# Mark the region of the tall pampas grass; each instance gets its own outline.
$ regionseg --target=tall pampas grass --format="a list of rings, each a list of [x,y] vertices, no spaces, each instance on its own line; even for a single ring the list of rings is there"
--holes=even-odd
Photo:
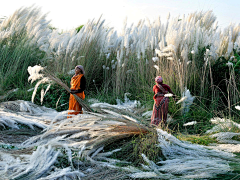
[[[22,82],[26,81],[27,66],[34,64],[39,63],[44,55],[44,53],[39,49],[42,43],[47,41],[47,36],[52,32],[49,28],[49,24],[50,22],[45,19],[47,15],[42,15],[39,8],[33,6],[28,8],[21,8],[17,10],[10,16],[5,18],[0,24],[0,57],[1,63],[0,67],[1,81],[1,86],[5,89],[14,86],[20,87]],[[10,82],[9,79],[13,79]]]
[[[71,92],[69,87],[61,81],[61,80],[44,68],[36,65],[37,66],[32,67],[28,67],[28,71],[30,75],[28,79],[29,81],[30,79],[32,83],[33,82],[39,79],[40,79],[35,86],[35,88],[32,97],[32,102],[33,102],[39,85],[45,83],[49,83],[54,82],[61,86],[62,87],[68,92],[70,93]],[[74,97],[83,108],[87,111],[92,112],[92,110],[86,103],[85,101],[80,98],[75,94],[73,94]],[[50,83],[45,91],[45,93],[43,89],[41,92],[44,92],[42,93],[41,94],[41,103],[43,100],[43,98],[46,93],[49,89],[50,87]],[[39,73],[41,70],[42,74]]]
[[[23,47],[37,47],[41,53],[41,65],[55,68],[56,73],[66,73],[78,64],[82,64],[85,68],[87,80],[87,87],[94,88],[91,83],[93,79],[98,84],[102,84],[103,91],[108,92],[109,87],[117,97],[126,92],[138,90],[140,91],[151,88],[154,76],[159,75],[163,76],[165,82],[171,86],[177,94],[182,94],[185,87],[193,87],[193,93],[199,93],[198,88],[200,78],[203,87],[200,94],[203,95],[203,88],[213,84],[202,78],[210,73],[210,67],[217,58],[223,56],[228,59],[233,55],[233,48],[238,48],[239,40],[239,25],[231,24],[222,31],[217,28],[216,16],[210,11],[193,12],[186,16],[172,17],[168,16],[167,23],[163,23],[160,18],[152,21],[148,20],[140,20],[137,25],[131,24],[128,28],[126,18],[123,30],[120,34],[112,28],[105,25],[105,20],[101,18],[97,19],[89,20],[78,32],[74,29],[60,33],[56,30],[49,29],[49,22],[45,20],[46,15],[40,15],[40,10],[34,7],[18,9],[12,16],[3,20],[1,24],[1,38],[6,40],[16,36],[14,30],[18,29],[18,33],[23,32],[26,42],[20,45]],[[203,60],[203,49],[208,49],[206,61]],[[11,43],[3,44],[2,49],[8,50]],[[101,69],[103,65],[111,68]],[[111,64],[112,59],[117,63]],[[2,71],[0,75],[6,74]],[[2,31],[9,28],[9,31]],[[155,67],[159,67],[156,72]],[[9,23],[11,22],[20,22],[18,23]],[[96,80],[96,74],[99,76]],[[168,74],[172,74],[171,78]]]

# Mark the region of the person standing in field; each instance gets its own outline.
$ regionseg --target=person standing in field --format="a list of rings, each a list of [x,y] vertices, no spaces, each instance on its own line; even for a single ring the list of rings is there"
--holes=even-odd
[[[82,99],[85,99],[85,95],[84,92],[86,85],[86,80],[84,76],[85,72],[83,66],[81,65],[77,65],[75,68],[75,74],[71,79],[70,86],[71,84],[71,89],[69,101],[69,110],[75,110],[71,112],[68,112],[68,115],[72,115],[70,114],[76,115],[80,113],[81,114],[83,113],[82,108],[82,107],[77,101],[74,97],[73,94],[75,94]],[[68,116],[68,118],[71,118],[73,116]]]
[[[151,118],[151,124],[157,125],[157,127],[160,123],[165,124],[167,119],[168,110],[169,98],[164,96],[165,94],[169,93],[173,94],[174,99],[175,97],[175,96],[171,89],[167,84],[163,84],[163,80],[161,76],[157,76],[155,79],[156,85],[153,86],[153,90],[154,94],[153,98],[154,100],[153,110]]]

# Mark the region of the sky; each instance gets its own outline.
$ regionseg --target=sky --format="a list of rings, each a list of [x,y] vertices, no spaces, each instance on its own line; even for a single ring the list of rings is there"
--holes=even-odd
[[[119,31],[122,29],[124,20],[127,18],[127,24],[129,25],[133,23],[136,25],[141,19],[148,18],[152,22],[160,16],[161,20],[164,21],[169,13],[171,17],[181,16],[185,14],[186,17],[190,13],[197,11],[203,11],[212,10],[217,17],[218,24],[221,29],[227,26],[231,23],[240,23],[240,13],[239,9],[240,5],[240,0],[61,0],[0,0],[1,3],[0,8],[0,16],[9,16],[14,13],[14,11],[22,7],[28,7],[34,5],[41,8],[43,14],[49,13],[48,14],[46,19],[51,20],[51,25],[59,29],[66,30],[72,29],[84,24],[89,20],[98,19],[102,14],[102,19],[105,19],[106,25]]]

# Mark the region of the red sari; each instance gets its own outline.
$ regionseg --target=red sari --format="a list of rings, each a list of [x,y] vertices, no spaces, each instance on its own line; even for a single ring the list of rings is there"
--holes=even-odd
[[[168,109],[169,99],[168,97],[164,97],[164,94],[168,94],[166,93],[171,92],[171,90],[169,86],[165,84],[161,84],[159,87],[159,84],[153,87],[154,97],[153,96],[154,101],[153,110],[151,118],[151,124],[159,125],[160,121],[161,122],[165,124],[167,119]]]

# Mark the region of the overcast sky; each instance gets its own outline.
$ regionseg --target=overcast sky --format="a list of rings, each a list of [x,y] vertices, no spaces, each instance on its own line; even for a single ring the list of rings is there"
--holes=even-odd
[[[240,13],[239,9],[240,5],[240,0],[61,0],[0,0],[1,3],[0,8],[0,15],[4,16],[8,16],[21,7],[28,7],[34,4],[39,7],[41,7],[43,13],[49,13],[47,16],[53,26],[60,29],[66,30],[78,27],[78,26],[86,23],[90,19],[98,19],[102,13],[103,20],[105,18],[107,26],[120,30],[123,26],[123,22],[126,17],[128,18],[128,24],[135,23],[135,24],[141,19],[148,17],[153,22],[159,15],[164,22],[168,13],[173,17],[184,14],[187,15],[192,12],[199,11],[213,10],[213,12],[217,17],[220,27],[225,27],[231,23],[229,22],[240,23]]]

